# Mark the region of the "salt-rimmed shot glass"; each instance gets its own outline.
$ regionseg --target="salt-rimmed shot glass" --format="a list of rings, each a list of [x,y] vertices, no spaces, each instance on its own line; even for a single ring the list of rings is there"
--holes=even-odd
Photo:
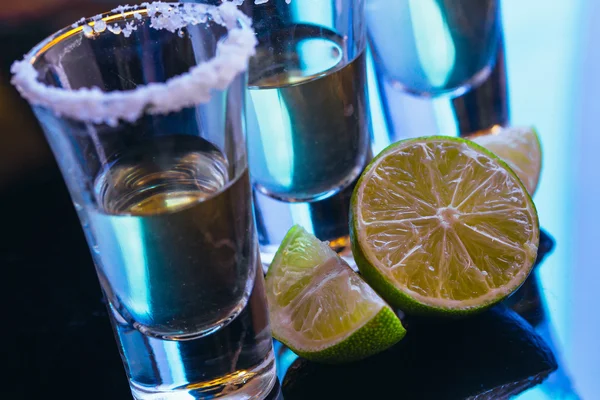
[[[247,64],[257,44],[249,20],[229,1],[223,5],[160,3],[120,8],[87,20],[82,20],[44,40],[13,66],[13,83],[31,105],[44,130],[65,179],[95,261],[98,276],[110,310],[111,319],[134,399],[189,399],[210,398],[261,399],[276,381],[271,336],[256,234],[254,229],[246,154],[244,108]]]

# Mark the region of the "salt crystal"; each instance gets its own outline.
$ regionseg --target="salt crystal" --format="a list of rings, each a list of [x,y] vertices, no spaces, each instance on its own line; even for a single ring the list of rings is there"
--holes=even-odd
[[[85,18],[81,18],[70,26],[73,28],[76,28],[81,24],[85,22]]]
[[[130,37],[133,32],[133,31],[137,30],[137,26],[135,25],[133,21],[128,21],[122,31],[123,35],[127,38]]]
[[[83,26],[82,29],[83,32],[86,37],[92,37],[93,35],[93,28],[87,24]]]
[[[216,56],[191,68],[188,72],[170,79],[164,83],[154,83],[142,86],[130,91],[103,92],[97,88],[71,90],[47,86],[38,81],[38,73],[31,63],[33,54],[28,54],[23,61],[15,62],[11,68],[13,75],[11,82],[32,105],[38,105],[52,110],[56,115],[68,117],[85,122],[104,123],[114,126],[121,120],[135,122],[143,113],[158,114],[165,114],[210,101],[212,89],[225,89],[237,75],[247,69],[249,58],[254,55],[257,41],[249,18],[235,7],[239,0],[215,6],[209,6],[204,4],[142,3],[141,8],[145,8],[150,22],[150,27],[159,30],[163,29],[181,35],[186,26],[206,22],[209,18],[214,23],[223,25],[228,31],[228,35],[222,40],[218,42]],[[107,29],[114,34],[122,33],[128,38],[142,22],[142,14],[134,12],[134,18],[128,21],[122,29],[118,24],[108,25],[100,18],[94,19],[94,28],[86,24],[81,28],[85,37],[94,37],[94,30],[98,34]],[[113,13],[125,16],[125,12],[136,8],[126,5],[114,8]],[[240,19],[245,22],[244,26],[239,26]]]
[[[123,31],[122,30],[119,25],[115,23],[115,24],[111,26],[109,24],[108,29],[109,31],[114,34],[119,34]]]
[[[94,31],[98,33],[101,33],[105,31],[107,27],[106,22],[102,20],[99,20],[95,23],[94,27]]]

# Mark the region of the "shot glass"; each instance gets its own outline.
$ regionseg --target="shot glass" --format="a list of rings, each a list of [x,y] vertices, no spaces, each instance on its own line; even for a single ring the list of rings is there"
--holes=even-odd
[[[275,0],[255,2],[246,0],[245,5],[252,16],[258,42],[256,55],[251,59],[249,70],[248,113],[248,149],[257,225],[263,262],[269,263],[290,226],[299,224],[322,240],[327,240],[333,248],[343,253],[349,250],[348,211],[352,192],[355,182],[372,156],[367,104],[366,65],[366,26],[364,18],[364,0]]]
[[[506,81],[505,59],[500,0],[368,0],[365,12],[370,50],[372,55],[369,72],[373,71],[373,92],[378,93],[385,132],[389,137],[389,143],[409,137],[438,134],[467,136],[479,132],[486,131],[509,124],[508,92]]]
[[[81,222],[107,302],[118,345],[133,395],[136,399],[187,399],[214,398],[259,399],[265,397],[276,381],[274,359],[257,237],[254,225],[245,142],[245,106],[247,60],[255,53],[256,40],[249,19],[228,1],[222,5],[159,3],[120,7],[108,13],[82,20],[42,41],[13,66],[13,83],[30,103],[40,123],[61,170]]]
[[[410,93],[422,96],[433,96],[444,95],[457,96],[482,83],[492,71],[501,34],[500,0],[369,0],[366,15],[369,39],[373,52],[374,58],[382,73],[392,84]]]

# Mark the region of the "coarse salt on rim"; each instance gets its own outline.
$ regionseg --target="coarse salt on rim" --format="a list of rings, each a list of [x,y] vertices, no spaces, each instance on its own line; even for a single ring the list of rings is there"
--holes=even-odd
[[[115,127],[119,120],[134,122],[144,114],[166,114],[207,102],[211,99],[211,90],[223,90],[241,73],[247,70],[249,58],[254,55],[257,41],[249,18],[237,8],[234,3],[228,1],[218,6],[190,3],[166,3],[158,1],[137,6],[119,6],[109,14],[82,20],[46,39],[35,47],[20,61],[15,62],[10,69],[13,75],[11,82],[31,105],[46,107],[57,115],[84,122],[105,123]],[[74,28],[82,30],[81,36],[88,36],[102,18],[119,14],[133,17],[122,30],[108,29],[103,34],[121,34],[128,36],[143,22],[142,13],[150,19],[150,27],[159,30],[163,29],[175,33],[187,26],[205,23],[208,18],[228,29],[227,37],[218,43],[215,57],[190,68],[188,72],[169,79],[163,83],[150,83],[132,90],[103,92],[97,87],[72,90],[45,85],[38,80],[38,74],[33,65],[39,55],[57,36]],[[107,25],[100,24],[103,29]]]

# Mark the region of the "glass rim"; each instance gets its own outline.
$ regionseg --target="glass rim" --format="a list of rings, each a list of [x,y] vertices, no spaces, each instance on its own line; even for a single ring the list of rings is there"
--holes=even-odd
[[[107,13],[80,20],[48,37],[34,47],[19,61],[15,61],[11,67],[12,78],[11,82],[19,92],[31,105],[44,107],[57,115],[83,122],[102,123],[115,127],[120,120],[134,122],[144,114],[166,114],[211,101],[211,90],[225,90],[239,74],[247,71],[249,59],[254,55],[257,42],[250,18],[235,6],[239,1],[226,1],[217,6],[198,3],[151,2],[133,6],[120,6]],[[99,34],[122,34],[128,37],[144,19],[150,19],[150,28],[160,30],[166,30],[174,34],[189,25],[198,25],[210,21],[226,27],[228,33],[225,39],[218,42],[215,56],[192,67],[186,72],[159,83],[154,82],[139,86],[132,90],[103,91],[97,87],[73,89],[62,88],[46,85],[38,80],[38,72],[33,66],[37,59],[53,46],[74,35],[81,34],[83,39]],[[118,19],[126,23],[125,28],[117,30],[106,23]]]

